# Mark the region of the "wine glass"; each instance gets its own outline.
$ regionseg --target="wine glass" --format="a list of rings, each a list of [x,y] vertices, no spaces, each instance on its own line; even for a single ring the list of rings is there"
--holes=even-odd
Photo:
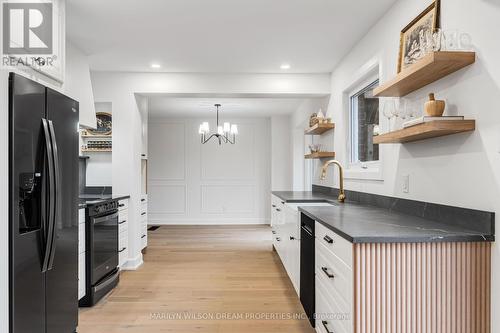
[[[395,99],[391,98],[384,100],[383,108],[382,108],[384,116],[389,120],[389,126],[391,131],[393,128],[393,123],[395,123],[391,120],[398,117],[398,110],[397,108]]]

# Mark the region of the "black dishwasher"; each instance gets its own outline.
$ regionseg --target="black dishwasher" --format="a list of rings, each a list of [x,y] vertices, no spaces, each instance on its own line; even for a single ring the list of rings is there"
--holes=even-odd
[[[307,315],[312,326],[315,327],[315,320],[314,316],[315,312],[315,239],[314,235],[315,225],[315,221],[302,213],[301,215],[301,226],[300,271],[300,299],[306,314]]]

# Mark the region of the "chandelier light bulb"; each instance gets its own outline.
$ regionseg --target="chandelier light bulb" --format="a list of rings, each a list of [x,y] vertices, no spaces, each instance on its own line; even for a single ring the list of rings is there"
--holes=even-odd
[[[203,122],[203,125],[202,123],[203,130],[205,134],[209,133],[210,129],[209,128],[209,123],[207,122]]]
[[[230,124],[229,122],[225,122],[223,126],[224,133],[229,133],[230,131]]]
[[[222,126],[218,126],[217,132],[219,135],[223,135],[224,134],[223,127]]]
[[[232,124],[234,125],[231,125],[231,129],[230,130],[231,134],[236,135],[238,134],[238,128],[236,124]]]

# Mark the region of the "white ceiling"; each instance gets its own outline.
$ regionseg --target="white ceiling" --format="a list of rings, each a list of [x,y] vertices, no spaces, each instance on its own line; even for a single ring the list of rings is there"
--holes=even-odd
[[[300,73],[326,73],[331,71],[339,61],[396,0],[141,0],[67,0],[67,12],[68,38],[89,56],[92,70],[129,71],[204,72],[277,73],[281,72]],[[159,62],[163,67],[157,71],[150,68],[152,62]],[[291,69],[284,71],[279,68],[282,63],[290,63]]]
[[[263,98],[259,97],[251,98],[189,98],[162,96],[149,96],[149,114],[151,118],[172,117],[215,117],[215,109],[214,104],[218,103],[222,105],[220,112],[221,117],[267,117],[275,115],[282,115],[289,114],[295,111],[305,99],[299,98]]]

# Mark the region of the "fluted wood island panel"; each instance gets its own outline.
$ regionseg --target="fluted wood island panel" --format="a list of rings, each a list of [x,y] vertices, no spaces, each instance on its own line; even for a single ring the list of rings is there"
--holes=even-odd
[[[382,333],[445,333],[449,332],[478,333],[490,333],[490,311],[491,267],[490,258],[491,242],[445,242],[441,243],[366,243],[353,245],[354,289],[354,332],[359,333],[377,332]]]

